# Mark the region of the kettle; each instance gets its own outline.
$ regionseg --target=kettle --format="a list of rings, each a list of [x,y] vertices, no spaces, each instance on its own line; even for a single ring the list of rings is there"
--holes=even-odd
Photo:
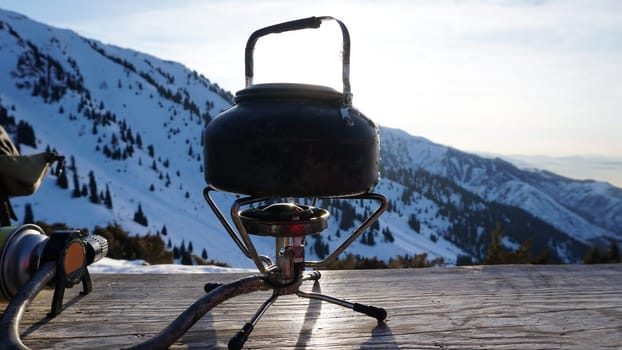
[[[246,87],[236,93],[233,106],[221,113],[208,123],[203,133],[204,149],[204,173],[206,184],[219,191],[256,196],[283,197],[336,197],[360,195],[371,190],[378,181],[379,163],[379,137],[377,125],[352,105],[352,96],[349,79],[350,41],[348,30],[342,22],[332,17],[324,16],[295,20],[266,27],[253,32],[246,43],[245,54]],[[318,28],[325,19],[338,21],[343,37],[342,74],[343,92],[324,86],[294,83],[277,83],[253,84],[253,52],[256,41],[264,35],[311,28]]]

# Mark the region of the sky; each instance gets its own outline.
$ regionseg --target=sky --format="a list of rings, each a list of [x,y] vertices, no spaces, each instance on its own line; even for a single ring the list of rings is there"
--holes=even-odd
[[[244,88],[244,48],[249,35],[257,29],[280,22],[313,16],[333,16],[347,24],[351,38],[351,82],[355,106],[380,125],[403,129],[412,134],[465,151],[509,155],[561,157],[570,161],[596,156],[614,166],[606,169],[622,178],[622,1],[566,1],[508,0],[504,1],[394,0],[296,1],[210,0],[206,1],[122,0],[95,1],[73,0],[0,0],[0,8],[15,11],[47,24],[76,31],[81,35],[182,63],[234,93]],[[327,21],[319,28],[266,36],[259,39],[254,55],[255,82],[296,82],[326,85],[341,90],[341,33],[334,21]]]

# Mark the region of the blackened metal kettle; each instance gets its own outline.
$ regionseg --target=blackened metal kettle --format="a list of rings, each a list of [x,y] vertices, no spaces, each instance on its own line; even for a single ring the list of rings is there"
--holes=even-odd
[[[352,106],[352,96],[349,80],[349,64],[350,42],[348,30],[342,22],[331,17],[312,17],[274,25],[257,30],[248,38],[245,53],[246,88],[237,92],[234,99],[235,105],[221,113],[208,124],[204,131],[204,158],[205,182],[214,188],[221,191],[259,196],[282,197],[336,197],[362,194],[372,189],[378,180],[379,162],[379,138],[377,125]],[[334,20],[339,23],[343,37],[343,92],[324,86],[286,83],[252,84],[253,72],[253,49],[258,38],[268,34],[311,28],[319,28],[323,20]]]

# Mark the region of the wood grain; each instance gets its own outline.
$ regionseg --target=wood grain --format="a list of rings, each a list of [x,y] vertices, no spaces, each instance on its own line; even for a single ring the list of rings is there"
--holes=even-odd
[[[248,349],[497,349],[622,349],[622,264],[610,265],[486,266],[388,270],[325,271],[319,283],[306,282],[301,290],[320,292],[354,302],[382,307],[388,311],[388,318],[384,323],[336,305],[289,295],[280,297],[257,324],[246,345]],[[20,330],[25,344],[34,349],[118,349],[136,344],[157,333],[203,294],[203,285],[207,282],[229,282],[247,275],[242,274],[188,274],[184,275],[93,275],[94,291],[88,296],[78,296],[79,287],[68,290],[65,299],[66,309],[54,319],[46,318],[53,292],[45,290],[36,299],[25,314]],[[271,292],[256,292],[229,300],[212,310],[173,345],[172,349],[225,349],[228,341],[249,319]]]

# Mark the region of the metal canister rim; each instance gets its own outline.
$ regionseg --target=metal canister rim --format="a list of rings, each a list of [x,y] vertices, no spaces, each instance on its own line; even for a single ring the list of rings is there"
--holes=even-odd
[[[10,267],[11,263],[10,259],[14,257],[15,253],[14,250],[18,247],[20,240],[24,238],[23,234],[29,232],[41,233],[42,238],[34,244],[30,252],[26,252],[32,254],[34,249],[37,244],[45,240],[46,237],[44,232],[39,226],[32,224],[27,224],[19,226],[5,227],[0,228],[0,233],[5,234],[6,231],[10,231],[2,243],[2,248],[0,252],[0,299],[10,300],[14,296],[12,291],[14,284],[18,284],[21,282],[10,280],[16,277]],[[29,274],[31,271],[23,271],[24,274]]]

